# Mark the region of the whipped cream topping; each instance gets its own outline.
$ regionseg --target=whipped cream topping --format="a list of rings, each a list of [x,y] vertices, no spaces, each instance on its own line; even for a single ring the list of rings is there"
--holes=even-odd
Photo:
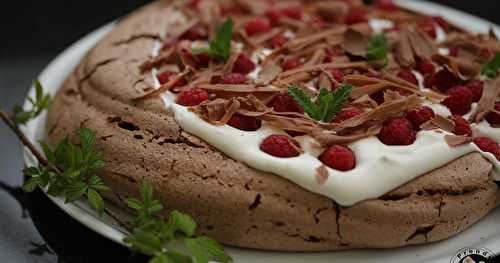
[[[232,158],[259,170],[271,173],[287,179],[312,192],[327,196],[343,206],[350,206],[364,200],[378,198],[423,174],[427,173],[469,153],[479,152],[494,165],[493,176],[500,181],[500,162],[490,153],[482,152],[477,146],[472,143],[450,148],[443,138],[447,133],[443,131],[421,131],[417,133],[417,140],[410,146],[390,146],[383,144],[376,136],[362,139],[348,145],[355,152],[357,163],[355,169],[345,172],[327,168],[329,177],[322,185],[317,182],[317,168],[323,165],[317,158],[324,150],[315,143],[314,139],[307,135],[295,137],[305,152],[294,158],[278,158],[262,152],[259,147],[262,141],[271,134],[286,134],[284,131],[270,126],[265,123],[259,130],[252,132],[241,131],[228,125],[216,126],[206,122],[186,107],[179,105],[175,103],[175,94],[168,92],[161,95],[164,103],[173,113],[176,121],[182,129],[202,139],[214,147]],[[487,122],[471,125],[475,133],[500,141],[500,131],[491,127]],[[446,117],[451,115],[450,111],[443,105],[424,101],[424,105],[431,107],[436,113]],[[381,31],[385,28],[390,26],[392,22],[378,19],[370,21],[375,32]],[[256,60],[267,53],[267,50],[262,50],[257,53],[252,54],[252,59]],[[259,66],[249,76],[254,79],[260,70]],[[421,75],[417,73],[417,78],[423,88]],[[155,87],[159,88],[159,84],[155,77]],[[156,69],[151,73],[156,76]]]

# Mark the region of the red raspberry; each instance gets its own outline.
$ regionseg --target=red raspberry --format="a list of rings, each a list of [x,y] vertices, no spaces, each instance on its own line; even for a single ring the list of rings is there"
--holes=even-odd
[[[271,44],[272,48],[278,48],[284,45],[287,41],[288,39],[282,34],[281,34],[274,36],[271,40]]]
[[[180,38],[183,39],[192,41],[199,40],[203,40],[207,38],[207,34],[205,29],[200,25],[195,25],[185,32]]]
[[[430,61],[426,60],[419,59],[417,62],[415,69],[419,72],[424,76],[435,73],[435,67]]]
[[[258,119],[254,117],[251,117],[238,114],[234,114],[230,119],[227,124],[231,126],[240,130],[247,131],[254,131],[258,130],[261,126],[262,124],[261,120]]]
[[[357,107],[353,106],[349,106],[344,108],[335,116],[335,117],[332,122],[335,123],[340,123],[344,121],[354,117],[362,114],[363,112],[362,110]]]
[[[245,13],[241,6],[236,4],[226,4],[220,6],[220,12],[221,16],[222,16],[241,15]]]
[[[457,86],[450,89],[445,93],[449,96],[441,103],[448,107],[453,114],[463,115],[469,112],[471,108],[472,100],[472,92],[467,88],[463,86]]]
[[[302,18],[302,11],[300,6],[291,6],[293,7],[288,7],[281,10],[281,11],[283,15],[296,20],[301,20]]]
[[[162,85],[166,83],[170,80],[170,78],[178,74],[178,73],[170,71],[166,71],[161,73],[156,76],[160,84],[162,84]],[[188,85],[185,79],[183,77],[176,82],[174,86],[176,87]]]
[[[303,109],[290,95],[286,94],[279,94],[272,100],[271,105],[276,112],[291,112],[304,113]]]
[[[342,171],[346,171],[354,169],[356,165],[356,158],[354,153],[351,149],[346,146],[340,145],[333,145],[326,150],[319,156],[319,160],[326,165],[331,168]]]
[[[477,102],[481,99],[483,91],[484,82],[479,80],[472,80],[465,85],[471,92],[473,96],[473,102]]]
[[[248,36],[252,36],[260,34],[270,32],[271,28],[269,21],[265,19],[255,19],[248,22],[244,25],[245,30]]]
[[[387,145],[409,145],[413,144],[416,139],[416,132],[413,127],[411,122],[405,118],[401,117],[395,117],[397,118],[392,118],[385,121],[381,130],[378,136],[381,142]]]
[[[234,65],[233,70],[234,73],[248,74],[249,73],[255,69],[255,65],[254,63],[246,53],[240,53]]]
[[[453,46],[449,48],[449,50],[450,56],[455,57],[457,57],[459,53],[460,49],[458,46]]]
[[[176,103],[185,106],[195,106],[200,104],[205,101],[209,99],[209,94],[204,90],[197,88],[196,88],[182,92],[178,95]]]
[[[457,77],[452,73],[445,68],[436,73],[431,75],[427,75],[425,78],[425,82],[424,83],[426,88],[433,89],[435,89],[442,92],[446,92],[449,89],[460,84],[462,82],[460,78]]]
[[[395,4],[392,0],[379,0],[375,2],[375,7],[378,9],[389,12],[399,11],[400,9],[400,7]]]
[[[199,4],[200,0],[190,0],[187,5],[189,8],[197,8],[198,4]]]
[[[368,21],[368,19],[364,10],[359,9],[357,10],[352,10],[349,14],[345,16],[344,21],[344,23],[348,25],[352,25],[360,23],[367,23]]]
[[[288,58],[290,59],[286,59],[282,64],[282,67],[284,71],[286,71],[294,69],[300,66],[301,64],[299,60],[300,59],[294,58]]]
[[[265,12],[265,15],[270,22],[270,23],[272,26],[276,26],[279,25],[282,14],[283,15],[280,11],[275,9],[272,9]]]
[[[406,118],[411,122],[413,127],[415,130],[419,130],[421,125],[436,116],[434,112],[430,107],[424,106],[419,109],[410,111],[406,114]]]
[[[397,77],[408,82],[413,84],[417,86],[419,85],[418,81],[416,77],[411,70],[405,69],[401,69],[397,75]]]
[[[196,68],[205,68],[209,66],[210,62],[211,59],[209,55],[205,53],[201,53],[197,55],[194,58],[196,62]]]
[[[436,25],[432,18],[428,18],[418,23],[418,27],[425,32],[432,38],[435,39],[437,38],[437,34]]]
[[[338,69],[333,69],[330,71],[333,77],[337,82],[342,83],[344,82],[344,74],[342,70]]]
[[[322,17],[318,16],[315,16],[311,17],[311,22],[312,26],[316,28],[321,28],[319,29],[326,27],[327,23],[326,22]]]
[[[489,123],[493,125],[497,125],[500,124],[500,114],[498,114],[494,112],[491,112],[487,114],[485,118]],[[500,102],[496,102],[495,106],[495,110],[498,111],[500,111]]]
[[[482,151],[492,153],[499,161],[500,159],[500,147],[498,143],[491,139],[486,137],[479,137],[474,139],[474,142]]]
[[[472,135],[472,131],[470,125],[462,116],[458,115],[453,115],[449,118],[454,122],[455,126],[453,133],[457,135],[473,136]]]
[[[261,143],[260,148],[263,152],[276,157],[286,158],[299,156],[300,154],[296,148],[300,147],[296,141],[289,137],[285,135],[272,135],[268,137]]]
[[[243,84],[247,82],[248,80],[248,78],[244,75],[240,73],[230,73],[225,75],[224,75],[221,80],[221,83],[224,84],[235,85],[239,84]]]

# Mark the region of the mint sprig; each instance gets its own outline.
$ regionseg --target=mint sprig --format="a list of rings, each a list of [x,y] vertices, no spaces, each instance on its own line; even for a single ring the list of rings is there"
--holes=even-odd
[[[497,77],[499,72],[500,66],[500,54],[496,54],[494,58],[489,62],[483,65],[481,72],[481,74],[489,78],[493,78]]]
[[[387,39],[384,34],[379,34],[374,36],[368,41],[367,47],[366,56],[369,61],[371,61],[386,60],[389,52],[388,42]]]
[[[142,199],[128,198],[126,202],[128,206],[137,212],[137,217],[134,221],[135,227],[133,233],[124,240],[127,243],[134,249],[152,257],[149,263],[177,262],[181,263],[186,262],[192,262],[192,258],[185,254],[171,250],[166,249],[169,242],[178,239],[184,239],[184,244],[197,263],[207,263],[212,260],[220,262],[228,262],[232,261],[223,248],[218,242],[205,236],[195,236],[195,231],[197,227],[195,220],[188,215],[175,211],[171,212],[167,221],[155,218],[155,215],[164,208],[159,201],[154,198],[152,186],[143,182],[140,187],[139,192]]]
[[[24,174],[31,178],[24,184],[23,189],[27,192],[32,192],[38,187],[47,188],[48,194],[65,198],[66,203],[73,202],[82,198],[86,197],[92,208],[101,214],[104,208],[104,201],[100,194],[101,192],[110,190],[98,176],[92,174],[98,169],[104,166],[102,155],[94,150],[95,138],[95,134],[91,131],[83,128],[76,131],[80,141],[80,145],[75,145],[69,142],[68,136],[62,140],[53,152],[45,142],[41,142],[41,146],[50,165],[49,167],[41,165],[37,167],[29,167],[24,170]],[[52,167],[56,167],[61,174],[57,174]]]
[[[30,120],[36,118],[41,112],[49,107],[51,99],[51,96],[48,94],[44,94],[42,85],[39,80],[35,80],[33,84],[34,84],[35,88],[35,97],[28,97],[28,101],[29,101],[31,105],[31,109],[25,111],[21,105],[15,105],[13,109],[14,117],[14,121],[19,124],[26,124]]]
[[[25,123],[39,115],[49,105],[50,97],[44,94],[41,84],[35,82],[36,97],[30,100],[34,107],[27,111],[21,109],[17,110],[18,116],[11,116],[0,107],[0,117],[37,159],[40,164],[36,167],[28,167],[23,170],[24,174],[29,178],[22,187],[25,192],[33,192],[37,187],[46,188],[48,195],[65,198],[65,202],[72,202],[84,198],[88,200],[90,206],[100,214],[104,213],[112,218],[131,233],[125,240],[132,248],[152,257],[149,263],[191,263],[194,258],[197,263],[206,263],[210,260],[217,260],[223,263],[232,261],[231,257],[227,255],[222,246],[214,240],[207,237],[195,235],[197,224],[190,216],[176,211],[171,212],[168,220],[164,221],[154,216],[163,209],[163,205],[154,197],[152,186],[143,182],[139,189],[141,200],[130,198],[126,200],[126,204],[137,212],[137,217],[133,223],[133,227],[119,218],[106,207],[100,192],[112,190],[102,180],[93,173],[104,166],[103,156],[95,150],[96,136],[94,132],[88,129],[78,129],[77,133],[79,140],[78,144],[71,143],[68,137],[61,140],[53,151],[46,142],[39,142],[45,156],[32,144],[23,132],[19,129],[18,125]],[[192,256],[164,248],[168,243],[179,238],[184,240],[185,245]]]
[[[342,108],[344,104],[348,99],[350,94],[352,91],[352,86],[347,84],[338,87],[335,91],[331,92],[325,89],[321,89],[315,103],[311,98],[301,89],[293,85],[289,85],[288,92],[294,99],[304,110],[312,119],[323,122],[327,123],[331,121],[335,116]]]
[[[192,51],[196,54],[205,53],[211,57],[225,62],[229,59],[231,51],[231,42],[233,34],[233,22],[231,18],[228,18],[224,23],[219,26],[217,30],[215,39],[209,41],[209,46],[206,48],[195,49]]]

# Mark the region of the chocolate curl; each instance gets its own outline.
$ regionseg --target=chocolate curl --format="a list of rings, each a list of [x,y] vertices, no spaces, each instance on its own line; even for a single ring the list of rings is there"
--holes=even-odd
[[[176,75],[172,78],[166,83],[161,86],[157,89],[149,93],[147,93],[139,97],[132,99],[135,101],[143,100],[146,99],[158,96],[163,93],[171,89],[175,86],[177,82],[189,74],[190,70],[191,69],[187,68],[184,71]]]
[[[482,121],[486,115],[490,112],[495,108],[495,104],[500,94],[500,77],[493,80],[489,80],[485,81],[485,83],[482,96],[476,107],[472,113],[469,118],[469,122],[474,122],[478,123]]]

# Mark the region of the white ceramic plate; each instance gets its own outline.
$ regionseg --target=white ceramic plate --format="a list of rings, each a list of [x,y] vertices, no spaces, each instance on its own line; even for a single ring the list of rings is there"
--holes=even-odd
[[[490,249],[497,253],[500,252],[500,209],[496,209],[485,218],[466,231],[453,238],[438,243],[395,249],[367,249],[339,252],[317,253],[291,253],[269,252],[228,247],[229,252],[237,263],[263,262],[287,262],[291,263],[300,262],[341,262],[345,263],[354,262],[390,262],[407,263],[428,262],[433,263],[449,261],[459,249],[466,247],[470,248],[485,247]],[[114,24],[109,24],[94,32],[72,45],[51,62],[41,74],[39,78],[48,92],[54,94],[63,81],[77,65],[86,52],[100,39],[113,28]],[[110,218],[100,218],[91,210],[85,202],[79,202],[72,204],[65,204],[60,198],[51,198],[51,200],[69,215],[92,230],[118,243],[123,244],[122,240],[125,232]],[[433,15],[441,15],[456,25],[472,32],[487,32],[492,25],[496,31],[500,32],[499,27],[477,17],[443,6],[423,1],[411,0],[397,0],[399,4],[413,10]],[[45,122],[46,118],[45,113],[28,124],[23,130],[31,141],[36,142],[42,140],[46,137],[45,130]],[[31,166],[35,164],[35,160],[25,148],[24,157],[26,164]],[[114,207],[115,212],[125,214]],[[34,90],[30,89],[30,95],[34,95]]]

